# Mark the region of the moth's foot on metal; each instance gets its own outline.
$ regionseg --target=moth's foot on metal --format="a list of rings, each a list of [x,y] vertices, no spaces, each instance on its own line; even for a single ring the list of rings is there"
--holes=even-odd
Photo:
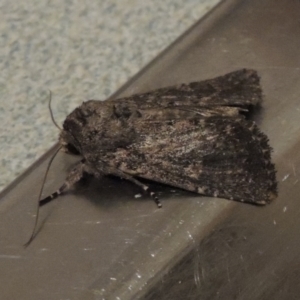
[[[155,192],[151,191],[148,186],[144,185],[143,190],[144,188],[144,191],[150,194],[150,195],[153,199],[157,205],[158,208],[161,208],[162,206],[162,205],[158,197]]]
[[[162,205],[159,199],[155,193],[151,191],[150,194],[150,195],[154,200],[158,207],[159,208],[163,207],[162,206]]]
[[[152,197],[157,205],[158,208],[161,208],[162,206],[156,194],[156,193],[149,189],[149,187],[138,180],[132,176],[123,172],[119,170],[110,170],[110,172],[106,172],[113,175],[118,176],[122,178],[132,182],[141,188]]]
[[[139,185],[144,191],[145,192],[149,194],[157,205],[158,208],[161,208],[162,206],[162,205],[158,197],[155,192],[152,191],[147,185],[140,183]]]

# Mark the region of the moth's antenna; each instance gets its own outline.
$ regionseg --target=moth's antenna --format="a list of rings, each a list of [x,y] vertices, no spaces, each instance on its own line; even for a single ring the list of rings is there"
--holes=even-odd
[[[61,145],[55,152],[51,158],[49,162],[45,173],[40,191],[38,198],[38,204],[36,210],[36,215],[35,222],[32,233],[30,238],[24,245],[24,247],[27,247],[33,240],[36,235],[36,229],[38,221],[39,216],[39,212],[40,202],[44,186],[49,170],[54,159],[62,147]]]
[[[50,89],[49,92],[49,99],[48,106],[50,113],[52,121],[57,128],[61,131],[62,131],[62,129],[57,123],[54,118],[51,106],[52,97],[52,93]]]

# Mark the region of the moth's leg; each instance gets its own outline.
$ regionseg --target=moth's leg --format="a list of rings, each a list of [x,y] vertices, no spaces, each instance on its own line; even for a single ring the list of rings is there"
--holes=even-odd
[[[43,199],[39,201],[39,205],[42,206],[48,203],[59,196],[62,193],[68,189],[76,183],[83,177],[84,167],[85,167],[84,160],[78,162],[68,174],[66,179],[61,187],[56,191],[50,195]]]
[[[140,187],[153,198],[158,207],[161,208],[162,206],[155,192],[151,191],[149,187],[136,179],[134,177],[119,170],[112,170],[114,171],[110,171],[109,174],[120,177],[127,180],[132,182],[138,186]]]

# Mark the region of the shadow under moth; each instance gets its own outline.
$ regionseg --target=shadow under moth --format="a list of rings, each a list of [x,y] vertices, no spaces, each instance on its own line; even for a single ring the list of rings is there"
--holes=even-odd
[[[247,119],[246,115],[250,107],[259,105],[262,101],[262,91],[256,70],[242,69],[213,79],[168,87],[120,99],[103,101],[90,100],[84,103],[68,115],[64,122],[59,139],[60,146],[67,152],[81,155],[82,160],[73,167],[62,186],[55,192],[38,203],[41,207],[75,184],[87,173],[99,178],[104,175],[114,175],[135,183],[152,196],[159,207],[161,205],[155,193],[138,179],[143,178],[208,196],[223,198],[262,205],[270,202],[277,194],[277,185],[274,165],[271,161],[271,149],[266,135],[262,133],[254,122]]]

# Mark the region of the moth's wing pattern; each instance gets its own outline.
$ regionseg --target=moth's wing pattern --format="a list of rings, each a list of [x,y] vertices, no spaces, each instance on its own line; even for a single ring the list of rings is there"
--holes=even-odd
[[[135,128],[137,140],[126,147],[107,154],[103,159],[110,162],[110,166],[131,175],[160,182],[209,196],[219,197],[260,204],[264,204],[276,197],[276,183],[275,168],[271,161],[271,149],[268,144],[268,139],[253,122],[246,120],[239,112],[245,108],[262,102],[262,93],[257,73],[253,70],[242,69],[210,80],[158,90],[126,98],[124,102],[116,100],[114,104],[121,120],[127,111],[128,122],[132,122],[131,126]],[[130,121],[130,114],[135,116]]]
[[[212,117],[199,119],[174,121],[172,125],[161,122],[152,122],[150,127],[146,125],[140,128],[139,134],[145,135],[145,139],[126,148],[119,149],[104,159],[110,162],[111,167],[119,169],[126,173],[177,187],[205,195],[261,204],[268,202],[276,196],[276,183],[274,166],[270,160],[270,150],[266,136],[260,132],[254,123],[241,119],[234,119],[230,117]],[[159,139],[156,133],[159,132]]]
[[[203,107],[212,106],[236,106],[245,107],[251,105],[255,105],[260,103],[262,99],[262,91],[260,85],[260,78],[255,70],[247,69],[241,69],[212,79],[210,79],[198,82],[194,82],[187,84],[181,84],[170,87],[158,89],[147,93],[138,94],[125,98],[113,100],[117,105],[132,105],[141,109],[150,108],[184,106],[199,106]]]

